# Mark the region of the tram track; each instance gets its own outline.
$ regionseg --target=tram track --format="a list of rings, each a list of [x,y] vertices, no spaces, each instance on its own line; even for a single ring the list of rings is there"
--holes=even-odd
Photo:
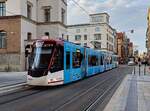
[[[28,84],[23,84],[25,85],[20,85],[22,86],[18,88],[10,91],[6,91],[5,93],[0,93],[0,97],[8,96],[13,94],[22,92],[28,90],[29,90],[33,87],[26,85]],[[13,87],[13,86],[12,85],[12,87]],[[4,88],[5,88],[5,87],[4,86]],[[6,88],[7,90],[7,87]]]
[[[86,89],[76,94],[66,101],[65,102],[65,103],[53,110],[56,111],[62,111],[64,107],[68,106],[69,104],[74,102],[75,100],[80,99],[80,97],[87,95],[88,97],[88,93],[91,93],[89,92],[95,89],[97,89],[97,87],[102,86],[107,82],[109,81],[113,81],[113,79],[111,78],[115,77],[115,75],[111,75],[113,76],[107,75],[110,76],[109,78],[107,77],[105,78],[107,79],[105,79],[100,82],[96,84],[95,84],[88,89]]]
[[[46,89],[44,90],[35,89],[38,87],[27,87],[27,88],[20,90],[12,92],[7,94],[7,93],[3,95],[0,95],[0,99],[1,97],[0,101],[0,105],[2,105],[8,103],[13,102],[26,97],[36,94],[40,93],[44,91],[46,91]]]
[[[9,94],[9,92],[1,95],[0,96],[1,100],[0,98],[0,105],[1,105],[15,101],[16,101],[23,98],[34,95],[35,94],[42,93],[40,92],[48,91],[48,88],[47,90],[48,87],[41,87],[29,86],[25,88],[24,86],[24,89],[22,89],[10,92]],[[86,92],[88,92],[98,85],[102,84],[102,83],[106,82],[107,79],[107,81],[112,77],[108,77],[110,78],[107,78],[101,82],[95,85],[88,90],[86,88],[84,91],[78,92],[71,97],[68,101],[69,101],[73,98],[79,95],[79,94],[83,94],[82,95]],[[5,99],[5,98],[9,98],[10,99]],[[17,96],[20,95],[21,94],[21,96]],[[54,86],[53,88],[55,88]],[[41,89],[43,90],[40,90]],[[28,93],[29,92],[31,93]],[[11,97],[8,97],[9,96]]]
[[[25,87],[27,84],[24,82],[20,83],[18,83],[6,85],[0,87],[0,94],[6,93],[9,92],[14,91],[21,88]]]
[[[122,75],[119,79],[118,76],[116,80],[115,76],[116,77],[115,75],[112,75],[112,76],[106,79],[101,82],[96,84],[89,89],[81,92],[82,93],[79,93],[75,95],[67,101],[65,101],[65,103],[55,109],[54,111],[67,111],[71,110],[72,111],[76,111],[77,109],[81,109],[78,111],[96,111],[91,109],[95,109],[94,108],[99,101],[103,102],[103,97],[104,99],[106,95],[112,90],[114,90],[115,92],[116,89],[119,85],[124,77],[124,75]],[[89,100],[91,101],[87,103],[86,106],[81,107],[76,109],[73,109],[70,107],[67,106],[72,106],[70,105],[74,103],[75,105],[77,100],[78,101],[83,98],[90,96],[88,100]],[[95,97],[91,95],[92,93],[96,95]],[[112,82],[116,81],[115,82],[115,83]],[[109,85],[112,84],[111,86]],[[107,88],[108,86],[108,90]],[[115,86],[116,88],[114,88]]]
[[[14,82],[2,82],[0,85],[0,89],[4,87],[7,87],[19,84],[27,83],[25,82],[16,82],[12,81]]]
[[[98,104],[102,103],[104,100],[104,99],[112,90],[117,88],[117,86],[119,86],[123,78],[124,77],[120,77],[120,79],[119,79],[114,83],[105,91],[104,91],[102,95],[98,95],[100,96],[96,98],[94,102],[88,105],[83,111],[95,111]]]
[[[112,77],[108,78],[99,83],[94,85],[90,88],[88,90],[86,89],[83,91],[76,94],[67,101],[65,102],[66,103],[61,105],[61,106],[54,110],[55,111],[61,111],[62,108],[69,104],[77,99],[78,99],[85,94],[88,93],[92,90],[100,85],[101,85],[105,82],[111,79],[111,78]]]
[[[4,105],[4,104],[13,102],[24,98],[29,96],[33,96],[32,95],[41,93],[45,91],[49,91],[47,89],[47,87],[40,87],[41,88],[43,89],[41,90],[40,91],[39,87],[26,87],[26,89],[24,86],[24,89],[22,89],[10,92],[11,93],[7,93],[0,95],[1,100],[0,98],[0,105]],[[105,77],[104,78],[106,78],[106,79],[99,83],[93,86],[88,90],[86,89],[83,91],[78,92],[71,97],[68,101],[69,101],[73,98],[81,94],[82,95],[86,92],[90,91],[91,90],[95,87],[107,81],[110,80],[111,76],[108,78],[107,77],[103,75],[101,75]],[[35,89],[37,90],[34,90]],[[44,89],[46,90],[43,90]]]

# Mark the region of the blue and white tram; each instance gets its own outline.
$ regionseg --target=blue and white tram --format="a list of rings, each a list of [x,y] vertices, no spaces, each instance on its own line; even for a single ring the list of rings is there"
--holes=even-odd
[[[55,40],[49,39],[47,40],[38,40],[34,42],[31,54],[29,56],[29,66],[27,78],[27,82],[29,85],[44,86],[52,86],[65,84],[80,80],[86,77],[88,77],[111,69],[117,67],[115,59],[117,56],[114,55],[107,52],[97,51],[96,50],[80,46],[73,43],[61,40]]]

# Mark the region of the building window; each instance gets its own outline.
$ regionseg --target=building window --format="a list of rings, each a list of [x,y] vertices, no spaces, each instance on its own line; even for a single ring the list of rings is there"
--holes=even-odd
[[[32,16],[32,5],[33,7],[32,3],[28,2],[27,5],[27,16],[30,20]]]
[[[109,17],[108,16],[106,17],[107,23],[109,23]]]
[[[65,22],[65,11],[62,7],[61,11],[61,15],[63,25]]]
[[[69,35],[67,35],[67,41],[69,41]]]
[[[64,34],[62,34],[62,39],[64,39]]]
[[[109,43],[107,41],[107,50],[109,50]]]
[[[29,32],[27,34],[27,39],[28,41],[32,40],[32,34],[33,33]]]
[[[97,40],[101,40],[101,34],[94,34],[94,39]]]
[[[92,18],[92,22],[103,22],[103,16],[95,16],[93,17]]]
[[[49,32],[45,32],[45,36],[48,36],[48,38],[50,34],[49,33]]]
[[[87,35],[84,35],[84,40],[87,40]]]
[[[76,33],[80,33],[80,29],[76,29]]]
[[[76,41],[80,41],[81,39],[81,35],[75,35],[75,39]]]
[[[101,42],[94,41],[93,43],[94,47],[94,49],[101,49]]]
[[[6,6],[5,2],[0,2],[0,16],[5,16],[6,14]]]
[[[45,22],[50,22],[50,8],[45,8],[44,10]]]
[[[112,44],[114,41],[114,39],[112,37],[111,40]]]
[[[109,40],[109,36],[110,35],[106,34],[107,38],[107,40]]]
[[[87,43],[84,43],[84,46],[87,46]]]
[[[84,32],[87,32],[87,29],[85,27]]]
[[[100,30],[99,26],[98,28],[97,26],[95,29],[95,32],[99,32]]]
[[[5,31],[0,31],[0,48],[6,48],[6,37],[7,35]]]

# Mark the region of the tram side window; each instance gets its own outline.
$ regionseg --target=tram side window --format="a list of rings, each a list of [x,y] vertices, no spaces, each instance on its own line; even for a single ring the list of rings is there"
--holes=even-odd
[[[88,66],[92,66],[91,61],[91,56],[89,54],[88,59]]]
[[[57,49],[57,51],[55,55],[54,62],[51,68],[51,72],[55,72],[60,71],[64,69],[64,53],[63,49],[64,51],[63,46],[58,46]]]
[[[70,52],[68,52],[70,51],[66,52],[66,69],[70,69]]]
[[[106,62],[107,60],[107,65],[111,64],[110,63],[109,57],[107,57]]]
[[[103,65],[103,56],[100,57],[100,62],[101,64],[99,65]]]
[[[98,57],[96,56],[94,56],[96,64],[94,65],[97,66],[99,65],[98,61]]]
[[[119,61],[119,58],[117,56],[116,61]]]
[[[112,57],[110,57],[110,64],[112,64]]]
[[[98,65],[101,65],[101,56],[99,56],[98,61]]]
[[[88,65],[91,66],[98,66],[98,57],[96,56],[90,56],[89,54],[88,61]]]
[[[112,58],[112,63],[116,62],[115,61],[115,58],[113,56]]]
[[[83,56],[80,52],[73,52],[73,59],[72,57],[73,64],[73,68],[80,68],[82,62]]]

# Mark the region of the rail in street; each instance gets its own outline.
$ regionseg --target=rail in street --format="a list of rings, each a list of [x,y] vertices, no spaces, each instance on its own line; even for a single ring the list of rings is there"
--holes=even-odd
[[[27,86],[26,82],[22,82],[21,84],[20,82],[18,83],[12,84],[0,86],[0,94],[6,93],[10,93],[9,92],[17,90],[25,87],[26,86]]]
[[[0,94],[6,93],[10,93],[9,92],[17,90],[25,87],[26,85],[26,76],[27,72],[0,72]]]
[[[32,87],[20,90],[12,93],[6,94],[0,96],[0,109],[4,111],[10,111],[8,110],[15,111],[34,111],[32,110],[39,111],[93,111],[98,110],[102,111],[114,93],[124,77],[128,74],[132,72],[132,67],[125,66],[121,66],[118,68],[92,77],[67,85],[60,86],[54,87]]]

